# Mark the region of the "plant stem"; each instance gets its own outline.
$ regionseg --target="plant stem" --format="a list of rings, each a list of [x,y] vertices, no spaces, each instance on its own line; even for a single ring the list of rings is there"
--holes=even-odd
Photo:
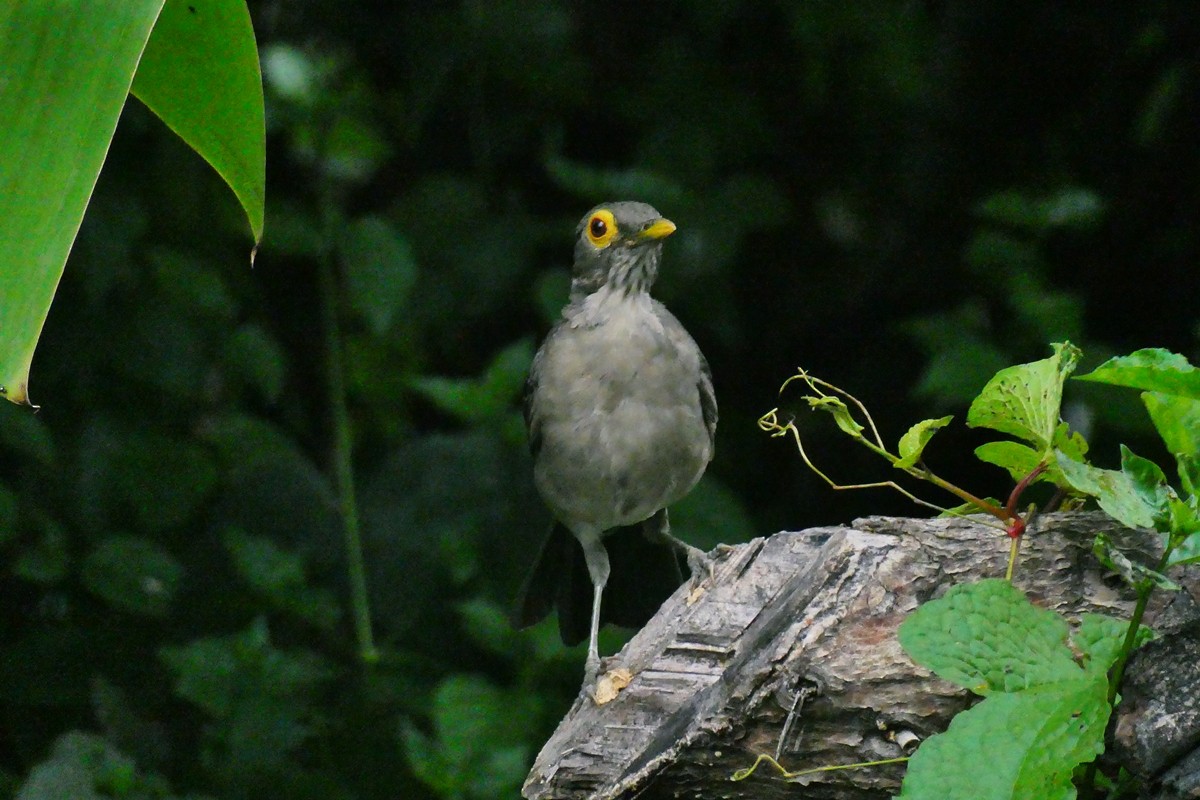
[[[347,556],[353,619],[360,657],[365,663],[374,664],[380,656],[373,640],[370,609],[353,471],[353,442],[346,394],[342,344],[338,308],[339,292],[335,272],[334,242],[338,225],[338,217],[333,199],[327,186],[320,199],[323,233],[323,244],[318,266],[319,289],[326,354],[326,375],[332,431],[332,450],[331,457]]]
[[[1134,611],[1116,660],[1110,671],[1107,698],[1107,703],[1112,706],[1118,692],[1128,660],[1132,653],[1137,634],[1153,589],[1153,584],[1148,581],[1138,587]],[[1090,800],[1094,795],[1097,763],[1093,761],[1087,765],[1081,785],[1080,800]],[[1169,542],[1155,570],[1161,573],[1168,564],[1172,548]]]
[[[982,511],[1001,520],[1007,524],[1011,519],[1004,509],[965,490],[941,478],[926,468],[916,467],[908,472],[916,477],[927,481],[958,497],[964,501],[977,507]]]

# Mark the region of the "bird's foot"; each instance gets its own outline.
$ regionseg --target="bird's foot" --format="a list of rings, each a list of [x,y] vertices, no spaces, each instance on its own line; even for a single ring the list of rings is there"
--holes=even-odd
[[[632,680],[632,675],[627,669],[620,667],[608,669],[598,656],[593,660],[590,656],[585,664],[585,674],[580,693],[587,695],[596,705],[603,705],[615,699],[621,690],[625,688]],[[604,660],[611,662],[611,658]]]
[[[722,544],[717,545],[711,553],[707,553],[693,546],[681,543],[685,553],[693,584],[686,603],[691,606],[701,597],[709,586],[716,585],[716,562],[721,558],[734,550],[733,546]]]

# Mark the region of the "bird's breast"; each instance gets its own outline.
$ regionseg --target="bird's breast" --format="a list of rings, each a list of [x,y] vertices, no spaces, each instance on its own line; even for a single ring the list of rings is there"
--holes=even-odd
[[[712,451],[699,399],[699,355],[693,349],[667,335],[647,296],[643,304],[634,299],[615,304],[597,324],[562,325],[544,343],[535,402],[542,442],[534,475],[540,491],[557,516],[569,526],[573,520],[603,529],[640,521],[688,493],[705,469]]]

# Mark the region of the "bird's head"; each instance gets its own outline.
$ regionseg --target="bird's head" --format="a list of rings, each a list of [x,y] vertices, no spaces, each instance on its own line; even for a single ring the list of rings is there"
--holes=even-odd
[[[577,228],[571,294],[574,299],[589,295],[606,285],[613,291],[620,291],[626,294],[648,291],[656,276],[664,239],[676,230],[676,226],[651,206],[642,202],[623,201],[602,204],[594,208],[583,217]]]

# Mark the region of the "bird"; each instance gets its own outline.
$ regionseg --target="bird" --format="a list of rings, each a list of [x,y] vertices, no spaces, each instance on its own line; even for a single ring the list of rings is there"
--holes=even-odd
[[[685,563],[695,578],[713,569],[706,553],[671,535],[667,508],[691,492],[713,458],[718,414],[710,367],[691,335],[663,304],[649,296],[662,258],[664,241],[677,227],[647,203],[623,201],[597,205],[577,225],[569,302],[535,354],[524,390],[524,412],[536,488],[555,520],[521,590],[516,615],[517,627],[531,626],[557,607],[561,639],[570,646],[588,638],[584,686],[594,683],[601,673],[597,631],[606,620],[627,627],[642,627],[683,580],[681,566]]]

